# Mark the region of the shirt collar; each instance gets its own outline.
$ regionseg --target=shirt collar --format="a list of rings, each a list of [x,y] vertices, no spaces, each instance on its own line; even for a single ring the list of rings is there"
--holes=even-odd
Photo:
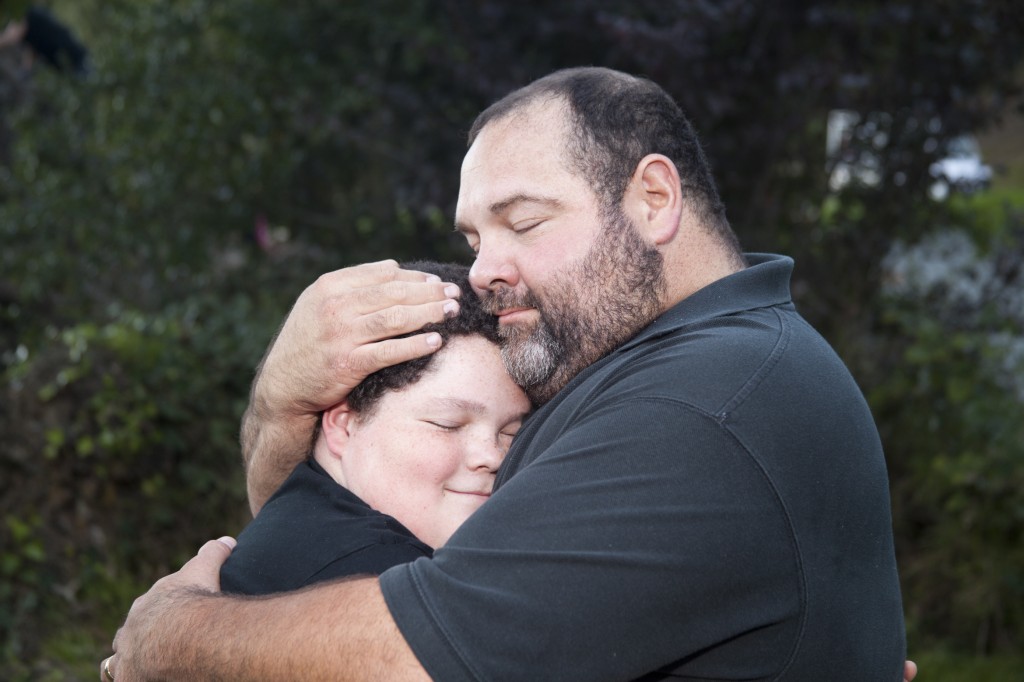
[[[620,347],[619,352],[626,350],[646,341],[669,333],[682,327],[702,322],[714,318],[763,307],[791,303],[791,297],[789,285],[794,263],[792,259],[786,256],[771,254],[751,253],[746,255],[748,267],[714,282],[692,294],[665,312],[635,337]]]

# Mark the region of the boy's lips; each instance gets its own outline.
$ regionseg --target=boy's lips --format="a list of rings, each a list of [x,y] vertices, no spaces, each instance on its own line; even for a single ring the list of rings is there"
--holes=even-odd
[[[492,495],[490,490],[485,491],[473,490],[456,490],[452,489],[449,491],[458,494],[475,496],[484,498],[488,498]]]

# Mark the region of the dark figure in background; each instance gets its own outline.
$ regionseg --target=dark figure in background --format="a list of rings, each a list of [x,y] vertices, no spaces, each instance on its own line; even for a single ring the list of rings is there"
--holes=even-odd
[[[50,66],[60,71],[67,70],[80,76],[88,73],[88,53],[86,48],[73,34],[70,29],[57,19],[46,9],[31,5],[22,20],[11,22],[0,35],[0,48],[20,44],[27,47],[32,58],[40,58]]]
[[[68,71],[82,77],[88,73],[88,54],[86,49],[70,30],[45,9],[30,5],[23,15],[18,9],[18,4],[10,5],[0,0],[0,25],[4,26],[0,33],[0,166],[8,166],[13,142],[13,135],[4,116],[6,112],[12,110],[23,102],[28,95],[32,67],[37,58],[59,71]],[[21,19],[9,20],[13,16],[21,16]]]
[[[77,40],[70,30],[45,9],[34,7],[29,9],[26,22],[27,26],[24,41],[35,53],[55,69],[62,70],[66,68],[79,75],[85,74],[88,70],[87,51],[83,44]]]

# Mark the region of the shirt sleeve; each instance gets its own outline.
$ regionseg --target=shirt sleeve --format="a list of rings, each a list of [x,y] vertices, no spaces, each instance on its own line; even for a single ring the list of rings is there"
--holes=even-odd
[[[632,397],[589,407],[535,459],[512,477],[430,560],[386,571],[381,578],[383,593],[395,621],[428,673],[441,680],[631,679],[673,664],[728,638],[747,638],[749,660],[736,663],[755,678],[778,672],[792,651],[801,596],[797,551],[785,510],[767,477],[747,451],[711,416],[672,399]]]
[[[413,561],[419,558],[428,556],[430,554],[410,542],[375,543],[337,559],[326,565],[306,580],[304,586],[331,579],[361,575],[378,575],[391,567]]]

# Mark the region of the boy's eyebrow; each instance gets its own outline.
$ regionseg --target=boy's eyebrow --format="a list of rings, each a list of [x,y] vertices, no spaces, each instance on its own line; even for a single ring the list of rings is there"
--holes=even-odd
[[[448,407],[469,412],[473,414],[480,414],[486,411],[486,407],[482,402],[453,397],[442,397],[437,401],[444,407]]]
[[[489,213],[493,215],[499,215],[504,213],[514,206],[524,203],[532,203],[555,209],[561,208],[563,204],[560,200],[554,197],[530,194],[524,192],[520,192],[499,201],[494,202],[488,206]],[[454,227],[455,231],[463,233],[473,230],[470,227],[456,220]]]

